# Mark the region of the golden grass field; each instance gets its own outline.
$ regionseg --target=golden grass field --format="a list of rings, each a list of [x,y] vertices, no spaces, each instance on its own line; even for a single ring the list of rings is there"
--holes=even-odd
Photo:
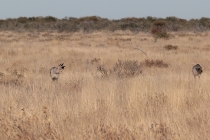
[[[170,33],[170,39],[158,39],[156,44],[152,35],[148,33],[134,33],[127,31],[105,32],[95,32],[87,34],[81,32],[73,33],[43,33],[39,32],[27,33],[0,32],[0,117],[0,140],[11,140],[15,139],[26,140],[93,140],[109,139],[130,140],[173,140],[177,139],[184,140],[205,140],[210,138],[210,64],[210,32],[199,33],[185,32]],[[142,72],[138,75],[120,77],[110,72],[119,60],[123,62],[128,61],[135,61],[141,64],[140,68]],[[65,67],[57,83],[51,80],[49,71],[51,67],[60,65],[59,64],[64,63]],[[194,79],[191,70],[193,66],[198,63],[203,67],[203,72],[200,78]],[[145,60],[161,60],[169,67],[146,66]],[[178,46],[177,50],[166,50],[163,46],[170,44]],[[136,49],[134,48],[141,48],[147,55]],[[103,69],[98,69],[100,65]],[[104,74],[106,70],[108,74]]]

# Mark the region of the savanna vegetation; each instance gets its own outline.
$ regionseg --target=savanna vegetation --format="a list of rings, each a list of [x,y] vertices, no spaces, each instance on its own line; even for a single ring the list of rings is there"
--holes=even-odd
[[[192,139],[208,139],[210,135],[210,109],[209,105],[210,99],[210,89],[209,85],[210,73],[209,69],[210,41],[209,23],[207,18],[189,21],[172,17],[155,21],[153,17],[141,18],[131,18],[111,21],[97,17],[73,18],[58,19],[51,17],[40,18],[42,17],[28,18],[21,17],[17,19],[0,20],[0,96],[0,139],[5,140],[41,140],[45,139],[66,140],[79,140],[92,139],[99,140],[116,139],[123,140],[138,139],[157,140]],[[51,67],[58,65],[62,62],[66,66],[57,83],[51,80],[49,71]],[[204,71],[200,78],[194,79],[190,68],[197,63],[201,64]]]
[[[140,32],[152,32],[154,33],[160,30],[160,27],[165,30],[174,32],[181,31],[191,31],[195,32],[210,31],[210,18],[203,17],[199,19],[192,19],[188,20],[175,17],[159,18],[149,16],[145,18],[138,18],[132,17],[115,20],[111,20],[95,16],[77,18],[71,17],[67,17],[60,19],[50,16],[46,17],[26,17],[12,18],[14,19],[9,18],[4,20],[0,20],[0,31],[12,31],[21,32],[30,31],[30,32],[34,31],[66,32],[75,32],[82,31],[88,33],[95,31],[101,31],[105,30],[109,31],[126,30],[137,33]],[[161,35],[166,34],[162,30]]]

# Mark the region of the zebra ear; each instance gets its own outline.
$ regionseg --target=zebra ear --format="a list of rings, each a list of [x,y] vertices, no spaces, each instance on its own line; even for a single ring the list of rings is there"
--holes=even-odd
[[[60,63],[62,64],[59,64],[59,66],[63,66],[64,63]]]

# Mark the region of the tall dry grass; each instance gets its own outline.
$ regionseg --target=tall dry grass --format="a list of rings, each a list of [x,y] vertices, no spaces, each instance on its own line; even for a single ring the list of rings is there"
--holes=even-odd
[[[0,139],[27,139],[31,140],[54,139],[127,139],[208,139],[210,129],[210,108],[209,104],[210,100],[210,89],[209,84],[210,74],[209,70],[210,54],[210,50],[209,33],[196,34],[194,33],[171,33],[170,38],[166,40],[160,39],[155,43],[153,38],[150,34],[144,33],[134,34],[126,31],[122,32],[118,31],[113,33],[105,32],[97,32],[89,34],[79,33],[66,34],[62,33],[23,33],[19,34],[11,32],[0,32],[0,89],[1,94],[0,103]],[[138,75],[119,77],[113,72],[113,68],[118,61],[135,61],[140,64],[142,72]],[[50,78],[49,71],[51,67],[56,66],[62,62],[66,66],[57,83],[53,82]],[[198,62],[204,69],[200,79],[194,79],[191,73],[191,67]],[[177,50],[168,50],[163,47],[169,44],[178,46]],[[155,60],[160,60],[168,66],[166,67],[159,67]],[[133,48],[140,48],[148,55],[145,55],[140,51]],[[99,66],[105,68],[99,70]],[[108,74],[104,75],[105,70]]]

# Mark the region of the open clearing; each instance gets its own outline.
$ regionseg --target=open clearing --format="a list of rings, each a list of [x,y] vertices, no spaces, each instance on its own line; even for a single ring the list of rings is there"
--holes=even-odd
[[[0,138],[6,140],[6,139],[37,140],[49,139],[68,140],[73,139],[77,140],[92,139],[118,139],[122,140],[137,139],[135,140],[144,139],[152,140],[163,139],[208,139],[210,136],[210,88],[209,84],[210,80],[210,32],[199,33],[185,32],[170,33],[169,39],[159,39],[154,44],[154,38],[148,33],[132,33],[128,31],[104,32],[95,32],[87,34],[82,32],[72,33],[52,33],[42,32],[26,33],[0,32],[0,104]],[[50,77],[50,68],[57,66],[63,62],[66,67],[61,74],[57,83],[52,81]],[[203,68],[203,72],[200,79],[194,79],[191,70],[193,65],[199,63]]]

